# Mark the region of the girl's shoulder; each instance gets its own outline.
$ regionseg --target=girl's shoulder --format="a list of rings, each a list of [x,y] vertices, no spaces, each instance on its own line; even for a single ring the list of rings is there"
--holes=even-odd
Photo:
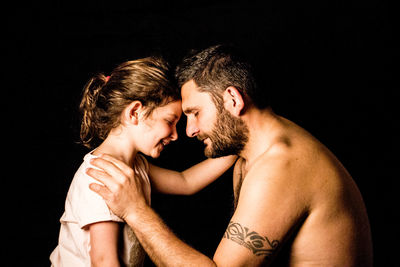
[[[84,156],[81,164],[78,169],[77,169],[71,182],[70,189],[71,190],[76,190],[76,188],[81,188],[81,187],[85,188],[91,183],[97,183],[102,184],[96,180],[88,175],[87,176],[86,171],[89,167],[92,168],[97,168],[90,164],[90,159],[98,157],[89,152]]]

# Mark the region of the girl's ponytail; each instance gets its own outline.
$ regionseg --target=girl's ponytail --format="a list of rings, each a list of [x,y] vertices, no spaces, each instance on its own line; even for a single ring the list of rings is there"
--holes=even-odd
[[[83,145],[89,148],[93,147],[93,143],[99,138],[98,134],[100,125],[99,124],[100,115],[98,109],[98,102],[101,91],[106,84],[109,78],[104,75],[100,73],[91,78],[87,83],[84,88],[81,102],[79,107],[82,117],[81,127],[80,132],[80,138]]]

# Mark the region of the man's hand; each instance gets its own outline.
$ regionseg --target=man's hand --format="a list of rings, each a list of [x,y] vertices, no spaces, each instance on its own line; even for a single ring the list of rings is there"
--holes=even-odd
[[[95,192],[102,196],[112,211],[118,216],[125,220],[127,224],[131,227],[139,241],[150,257],[157,266],[216,266],[212,260],[194,249],[177,238],[171,230],[165,225],[161,219],[147,204],[143,194],[141,179],[136,179],[134,172],[131,168],[122,162],[108,155],[102,155],[101,157],[92,159],[91,163],[100,170],[89,168],[86,173],[105,185],[90,184],[90,188]]]
[[[125,220],[126,220],[128,216],[134,217],[139,211],[147,206],[147,204],[143,194],[142,181],[141,179],[136,179],[134,171],[124,163],[107,154],[104,154],[99,157],[91,160],[92,165],[99,168],[100,170],[89,168],[87,170],[87,174],[105,185],[104,186],[94,183],[90,184],[89,188],[101,196],[112,211],[118,216]]]

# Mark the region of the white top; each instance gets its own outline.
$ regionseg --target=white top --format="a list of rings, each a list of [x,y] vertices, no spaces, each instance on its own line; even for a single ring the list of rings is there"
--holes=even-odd
[[[84,161],[76,172],[69,189],[65,204],[65,211],[60,220],[61,225],[58,245],[49,257],[53,267],[68,267],[91,266],[90,253],[90,235],[86,226],[93,223],[104,221],[108,221],[123,222],[123,220],[112,213],[109,209],[104,200],[96,193],[89,189],[89,183],[100,183],[86,174],[85,172],[88,167],[94,168],[90,163],[91,159],[97,157],[89,153],[84,156]],[[123,232],[123,247],[120,252],[120,257],[127,266],[142,266],[145,253],[133,232],[129,226],[125,224]],[[134,169],[139,178],[144,180],[144,191],[146,199],[150,205],[150,198],[151,188],[148,173],[148,165],[144,156],[137,154]]]

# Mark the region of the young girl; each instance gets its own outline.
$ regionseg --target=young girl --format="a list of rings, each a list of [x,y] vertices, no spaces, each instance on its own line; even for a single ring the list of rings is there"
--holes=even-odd
[[[168,67],[162,59],[151,57],[123,63],[111,72],[111,76],[97,75],[90,80],[85,87],[80,107],[83,114],[81,129],[81,141],[89,148],[97,147],[84,157],[84,161],[74,176],[67,196],[64,213],[60,220],[61,226],[58,245],[49,257],[53,266],[142,266],[145,254],[131,229],[127,225],[121,224],[122,220],[111,212],[101,197],[89,189],[89,183],[98,182],[84,173],[90,165],[90,160],[102,153],[107,153],[123,161],[133,167],[139,179],[143,179],[143,190],[149,203],[151,188],[163,193],[176,194],[193,194],[200,190],[224,173],[234,162],[236,158],[232,156],[218,159],[208,159],[182,172],[167,170],[150,164],[139,152],[156,159],[167,144],[178,139],[176,127],[182,113],[181,106],[180,93],[170,82],[167,76]]]

